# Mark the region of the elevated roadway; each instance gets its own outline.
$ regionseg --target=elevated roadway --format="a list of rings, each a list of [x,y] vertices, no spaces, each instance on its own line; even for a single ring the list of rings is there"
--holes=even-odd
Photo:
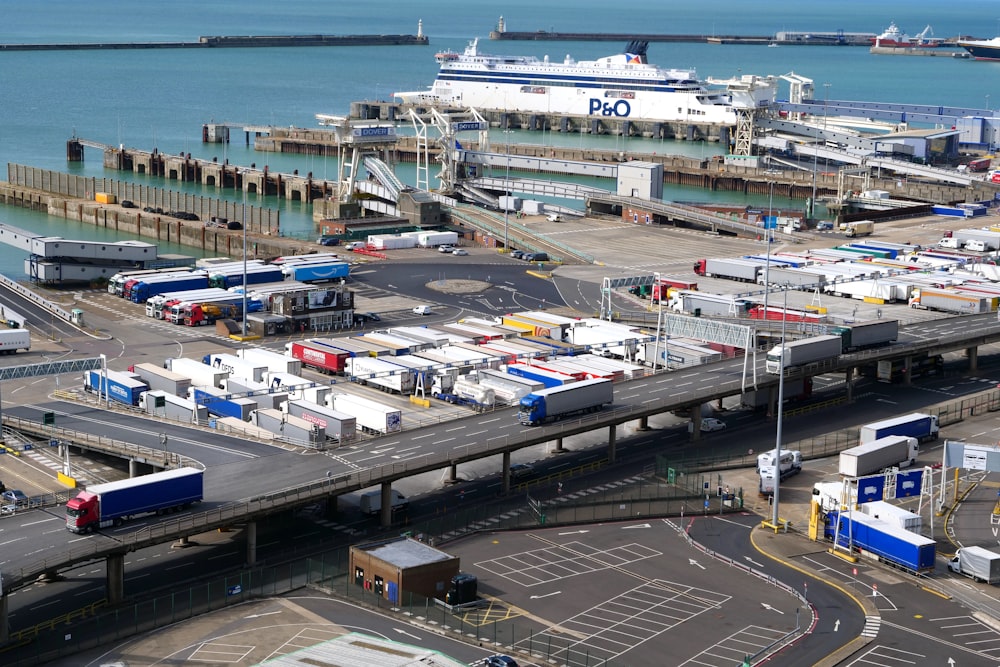
[[[512,409],[476,415],[463,420],[422,427],[340,448],[329,456],[309,451],[293,450],[225,436],[207,429],[198,431],[80,404],[50,403],[6,408],[4,424],[38,436],[120,455],[155,466],[166,455],[197,461],[206,467],[206,500],[192,512],[135,520],[124,527],[81,538],[63,529],[61,508],[34,511],[38,518],[5,529],[5,539],[19,548],[5,555],[2,573],[5,594],[44,573],[53,574],[73,563],[101,558],[109,559],[109,598],[120,592],[124,553],[149,545],[183,539],[187,536],[236,523],[248,523],[247,561],[254,562],[254,519],[379,484],[387,496],[393,481],[426,472],[456,467],[462,463],[497,455],[503,456],[504,490],[509,488],[510,452],[554,440],[559,450],[565,437],[607,428],[609,460],[616,459],[616,426],[637,421],[642,427],[648,417],[670,411],[687,412],[698,425],[701,404],[741,393],[746,388],[766,389],[777,385],[778,377],[764,373],[763,358],[755,359],[744,381],[744,359],[735,359],[616,384],[613,407],[586,417],[533,428],[519,425]],[[787,371],[787,378],[850,371],[860,364],[919,354],[935,354],[966,350],[974,372],[978,346],[1000,342],[1000,326],[995,313],[934,321],[903,327],[898,343]],[[44,412],[55,412],[58,426],[41,424]],[[383,502],[383,522],[388,523],[389,502]]]

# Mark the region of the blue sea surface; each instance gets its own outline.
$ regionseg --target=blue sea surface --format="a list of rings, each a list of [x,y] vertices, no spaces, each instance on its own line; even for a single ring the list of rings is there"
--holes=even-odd
[[[420,20],[430,46],[255,48],[0,52],[0,165],[10,162],[73,173],[116,178],[146,178],[103,170],[99,152],[88,148],[84,163],[66,162],[65,143],[72,135],[109,144],[179,153],[284,171],[312,172],[317,178],[335,178],[338,171],[334,157],[271,154],[254,151],[237,134],[229,145],[201,144],[201,126],[210,122],[316,127],[315,113],[347,115],[351,101],[391,99],[393,91],[425,89],[438,72],[433,53],[445,49],[461,50],[473,37],[480,37],[483,52],[591,59],[614,53],[625,45],[607,42],[488,41],[501,15],[486,3],[387,0],[376,4],[302,0],[277,3],[254,0],[139,2],[132,0],[50,0],[45,2],[5,1],[0,43],[196,41],[201,35],[416,34]],[[891,0],[875,3],[847,0],[834,3],[718,0],[690,3],[636,0],[622,7],[594,0],[542,3],[512,0],[501,7],[508,31],[772,35],[780,31],[880,33],[892,20],[911,35],[930,25],[938,38],[966,35],[988,38],[1000,33],[1000,10],[992,0],[965,0],[959,3]],[[651,43],[649,61],[665,67],[695,67],[700,77],[727,78],[741,74],[778,75],[793,72],[815,80],[817,94],[833,99],[992,107],[1000,104],[1000,64],[947,58],[875,56],[862,47],[812,46],[765,47],[695,43]],[[586,145],[693,155],[720,153],[725,148],[714,144],[518,132],[512,141],[558,145]],[[0,221],[56,236],[101,238],[106,232],[11,207],[0,207]],[[314,234],[309,206],[272,197],[253,197],[251,203],[280,209],[284,233],[303,238]],[[759,197],[669,187],[664,197],[688,201],[705,200],[763,204]],[[24,255],[0,245],[0,263],[19,268]],[[149,184],[200,193],[199,185],[149,179]],[[403,181],[414,183],[414,169],[404,164],[398,170]]]

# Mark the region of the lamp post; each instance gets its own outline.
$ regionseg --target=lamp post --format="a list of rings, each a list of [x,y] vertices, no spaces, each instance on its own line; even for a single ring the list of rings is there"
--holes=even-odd
[[[509,254],[509,239],[508,228],[509,206],[510,202],[509,195],[509,183],[510,161],[509,147],[510,145],[509,139],[511,131],[509,127],[509,115],[505,115],[505,121],[504,121],[506,169],[505,174],[505,185],[504,190],[505,194],[504,213],[504,253]]]
[[[783,286],[784,302],[781,331],[781,346],[782,350],[779,367],[780,372],[779,381],[777,413],[776,438],[772,469],[774,477],[774,484],[772,510],[772,524],[777,527],[779,519],[780,462],[782,439],[784,383],[786,359],[786,350],[785,345],[788,284]]]
[[[766,259],[764,276],[765,280],[764,287],[764,318],[765,322],[769,319],[768,302],[768,295],[770,286],[769,277],[770,255],[771,244],[773,239],[773,231],[770,226],[773,213],[773,199],[774,181],[769,181],[769,196],[768,217],[765,225],[766,253]]]
[[[247,335],[247,294],[248,290],[247,281],[247,232],[246,205],[246,186],[243,182],[242,226],[243,234],[243,287],[242,310],[242,335],[245,339]]]

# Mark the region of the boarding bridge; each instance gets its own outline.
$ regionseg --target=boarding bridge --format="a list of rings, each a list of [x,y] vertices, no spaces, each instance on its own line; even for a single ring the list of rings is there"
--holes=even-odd
[[[398,201],[399,194],[407,188],[387,164],[377,157],[372,155],[366,155],[364,158],[364,165],[367,171],[387,190],[390,196],[385,197],[391,201]]]
[[[592,196],[603,196],[613,194],[611,191],[595,187],[565,182],[519,178],[504,178],[482,177],[471,179],[465,179],[463,183],[480,190],[510,192],[570,199],[584,200]]]

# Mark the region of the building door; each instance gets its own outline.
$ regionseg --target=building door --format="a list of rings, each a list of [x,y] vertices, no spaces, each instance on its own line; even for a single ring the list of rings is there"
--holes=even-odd
[[[382,596],[384,591],[384,586],[383,577],[376,575],[374,578],[374,591],[377,596]]]
[[[397,583],[393,581],[389,581],[387,584],[387,598],[391,603],[396,604],[398,603],[398,598]]]
[[[354,577],[354,583],[360,586],[364,586],[364,582],[365,576],[364,569],[360,567],[356,567]]]

